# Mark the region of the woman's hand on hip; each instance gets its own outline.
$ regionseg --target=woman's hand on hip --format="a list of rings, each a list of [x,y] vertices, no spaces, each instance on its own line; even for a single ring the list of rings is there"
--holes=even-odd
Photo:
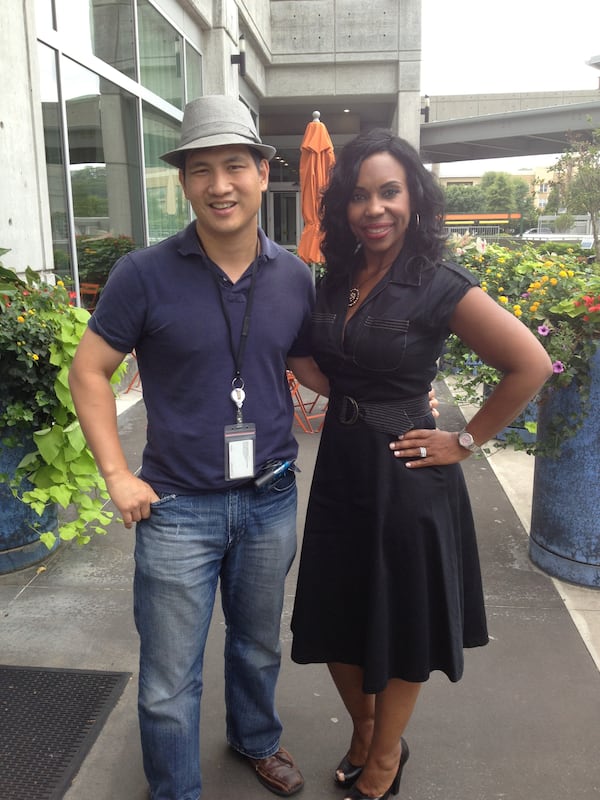
[[[408,459],[404,465],[408,468],[416,468],[457,463],[467,458],[471,453],[458,444],[458,434],[437,429],[413,429],[404,434],[399,436],[397,440],[391,442],[389,446],[394,457]]]

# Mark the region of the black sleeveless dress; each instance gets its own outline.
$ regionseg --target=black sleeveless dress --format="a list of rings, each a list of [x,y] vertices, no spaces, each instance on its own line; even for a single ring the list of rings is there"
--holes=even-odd
[[[488,640],[475,528],[460,464],[409,470],[404,465],[407,459],[395,459],[388,446],[398,433],[409,428],[435,428],[435,420],[428,409],[426,399],[455,305],[478,280],[463,268],[445,261],[435,264],[403,253],[344,328],[350,285],[322,286],[313,318],[314,356],[331,383],[331,398],[318,453],[307,512],[292,625],[292,659],[299,663],[339,662],[364,667],[364,692],[381,692],[390,677],[422,683],[434,669],[443,671],[453,682],[460,679],[463,669],[463,648],[485,645]]]

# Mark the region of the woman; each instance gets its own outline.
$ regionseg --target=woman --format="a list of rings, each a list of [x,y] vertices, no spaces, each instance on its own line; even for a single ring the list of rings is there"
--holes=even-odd
[[[314,357],[330,384],[330,399],[309,500],[292,627],[294,635],[292,658],[299,663],[326,662],[354,725],[350,747],[334,775],[350,800],[383,799],[397,793],[408,748],[402,736],[412,714],[421,686],[432,670],[444,671],[452,682],[461,679],[464,647],[484,646],[488,640],[475,531],[460,462],[515,418],[552,372],[546,352],[524,325],[489,298],[465,269],[443,260],[443,195],[431,174],[424,168],[415,149],[388,131],[376,130],[359,136],[343,148],[322,201],[323,252],[328,266],[313,318]],[[493,394],[460,434],[437,430],[427,397],[444,341],[452,331],[504,375]]]

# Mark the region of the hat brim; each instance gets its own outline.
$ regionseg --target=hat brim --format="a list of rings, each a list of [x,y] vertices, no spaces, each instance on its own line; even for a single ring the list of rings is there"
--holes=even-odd
[[[220,134],[212,136],[204,137],[189,142],[179,147],[160,156],[162,160],[171,165],[181,169],[183,166],[186,153],[191,150],[205,149],[215,147],[241,144],[259,152],[265,159],[270,161],[276,153],[276,148],[272,146],[255,142],[238,134]]]

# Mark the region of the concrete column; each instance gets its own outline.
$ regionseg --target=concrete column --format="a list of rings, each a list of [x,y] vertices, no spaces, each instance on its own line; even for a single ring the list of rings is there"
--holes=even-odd
[[[231,63],[231,55],[237,55],[239,51],[239,28],[238,11],[235,0],[219,0],[215,3],[214,24],[213,29],[206,33],[206,47],[204,57],[204,73],[203,77],[205,94],[223,94],[235,97],[239,97],[239,70],[237,65]]]
[[[30,266],[34,269],[53,269],[52,244],[40,93],[34,11],[34,0],[4,0],[0,5],[0,49],[3,54],[3,63],[10,66],[10,75],[5,75],[0,102],[0,230],[0,246],[12,250],[3,258],[4,264],[20,271]]]

